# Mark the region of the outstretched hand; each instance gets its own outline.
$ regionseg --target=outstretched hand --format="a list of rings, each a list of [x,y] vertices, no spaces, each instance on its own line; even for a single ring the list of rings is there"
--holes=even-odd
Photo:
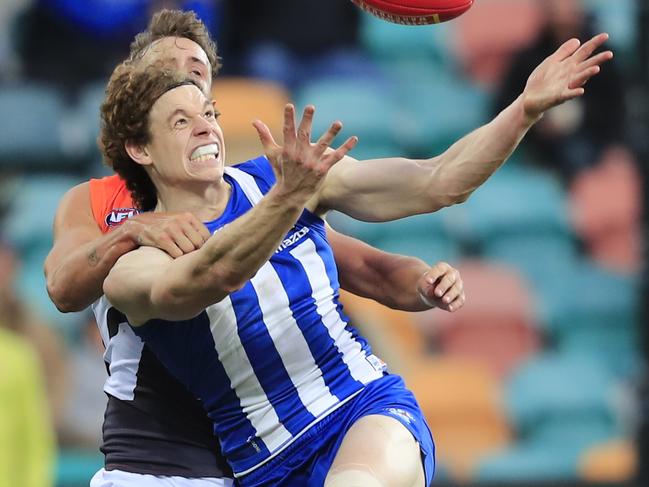
[[[295,107],[291,104],[287,104],[284,111],[283,146],[277,145],[268,127],[260,120],[253,121],[253,125],[257,131],[265,153],[271,163],[277,179],[276,185],[288,196],[295,196],[306,201],[317,192],[324,180],[329,169],[344,157],[357,143],[357,137],[351,137],[335,150],[327,151],[342,128],[342,123],[338,121],[334,122],[326,132],[320,137],[316,143],[311,143],[311,135],[312,123],[315,109],[311,104],[305,108],[302,119],[296,131],[295,122]]]
[[[530,75],[523,93],[523,105],[526,115],[535,120],[548,109],[584,94],[584,86],[589,79],[599,73],[601,64],[613,58],[613,53],[609,50],[595,54],[596,50],[608,40],[608,34],[602,33],[595,36],[582,45],[578,39],[571,39],[567,41],[541,63]]]

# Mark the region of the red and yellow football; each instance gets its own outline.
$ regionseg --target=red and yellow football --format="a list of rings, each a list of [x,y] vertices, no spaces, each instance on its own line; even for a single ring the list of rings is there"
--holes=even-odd
[[[352,2],[362,9],[384,20],[395,23],[410,25],[422,25],[433,24],[447,21],[457,17],[467,11],[472,5],[475,0],[352,0]]]

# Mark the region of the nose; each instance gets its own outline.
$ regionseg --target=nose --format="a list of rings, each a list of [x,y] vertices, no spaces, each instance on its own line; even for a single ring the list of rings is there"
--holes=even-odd
[[[202,117],[195,117],[194,129],[193,131],[195,136],[199,136],[210,135],[215,133],[215,129],[214,125],[209,122],[209,121]]]

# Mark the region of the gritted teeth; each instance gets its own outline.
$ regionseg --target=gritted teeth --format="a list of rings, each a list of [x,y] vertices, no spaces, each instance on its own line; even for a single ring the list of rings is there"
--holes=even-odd
[[[218,156],[219,152],[219,148],[217,144],[210,144],[199,147],[192,152],[190,159],[193,161],[203,161],[208,159],[214,157]]]

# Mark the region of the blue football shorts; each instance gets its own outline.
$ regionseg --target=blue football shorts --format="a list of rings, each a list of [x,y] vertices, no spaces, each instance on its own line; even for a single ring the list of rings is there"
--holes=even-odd
[[[415,439],[419,443],[427,487],[432,482],[435,466],[435,448],[432,435],[413,393],[406,388],[402,378],[397,375],[387,374],[381,378],[369,383],[357,396],[323,419],[287,448],[271,460],[245,476],[237,479],[237,484],[243,487],[298,486],[321,487],[331,466],[346,433],[357,420],[365,416],[378,414],[392,417],[400,422],[409,430]]]

